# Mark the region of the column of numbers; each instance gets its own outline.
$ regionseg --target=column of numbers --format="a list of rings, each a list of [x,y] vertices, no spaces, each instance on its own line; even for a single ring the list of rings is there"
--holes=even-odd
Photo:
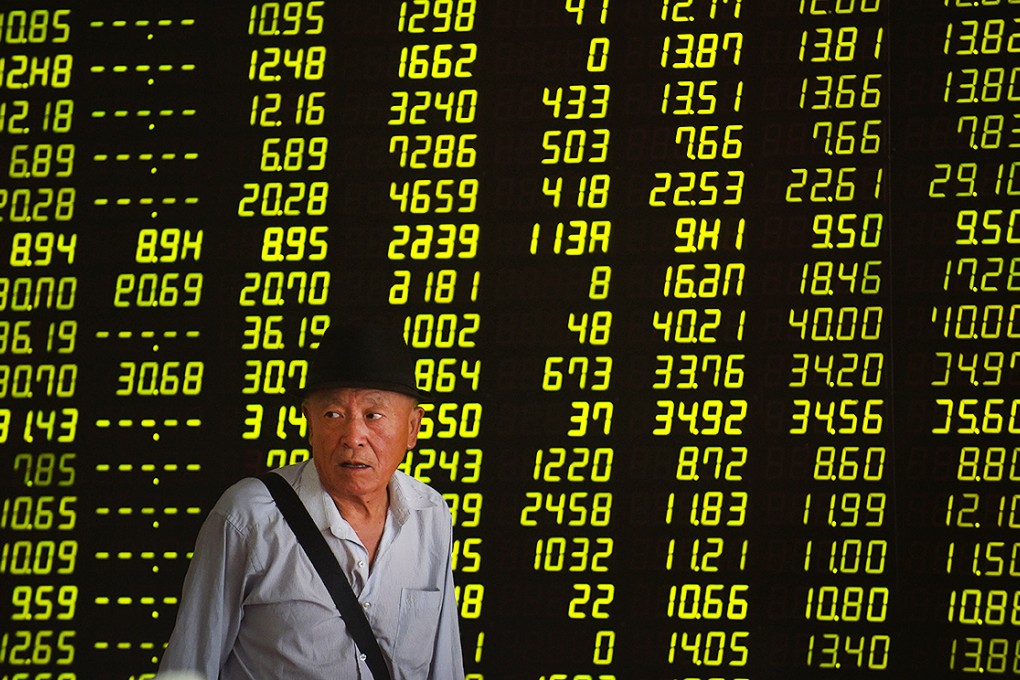
[[[477,217],[482,192],[476,168],[480,148],[476,122],[480,102],[475,80],[481,56],[474,35],[478,3],[474,0],[431,1],[409,0],[401,1],[395,22],[400,44],[396,57],[397,88],[390,93],[388,156],[394,179],[390,182],[389,197],[400,222],[392,226],[386,255],[393,269],[387,302],[404,316],[404,338],[417,355],[415,370],[419,387],[432,393],[434,402],[422,404],[426,411],[416,450],[409,451],[401,469],[441,491],[451,510],[455,529],[453,559],[466,666],[483,661],[486,638],[478,625],[483,613],[485,586],[478,579],[483,570],[484,545],[481,537],[483,497],[476,484],[481,480],[484,454],[478,442],[482,434],[483,406],[478,397],[483,387],[483,367],[477,351],[482,318],[476,310],[482,294],[482,272],[476,265],[484,230]],[[483,674],[469,672],[467,678],[481,680]]]
[[[884,192],[887,126],[883,64],[885,30],[880,2],[865,2],[855,7],[802,3],[799,13],[819,18],[819,24],[802,29],[796,58],[804,67],[798,108],[810,114],[813,161],[791,169],[784,199],[792,209],[807,209],[811,227],[810,254],[800,267],[797,306],[789,310],[788,324],[799,350],[792,354],[788,384],[794,394],[790,434],[809,442],[812,491],[804,496],[803,524],[814,532],[804,547],[803,572],[812,580],[803,595],[803,617],[814,631],[805,639],[805,665],[816,668],[885,670],[890,664],[892,640],[886,625],[890,617],[890,598],[892,505],[889,491],[892,457],[887,399],[890,371],[885,297],[890,291],[885,276]]]
[[[243,315],[240,348],[243,357],[244,439],[272,441],[263,464],[272,469],[309,458],[308,447],[291,445],[305,436],[305,423],[295,397],[304,385],[308,369],[307,355],[331,321],[327,310],[333,273],[327,265],[331,242],[327,219],[331,185],[327,178],[331,141],[324,128],[330,113],[325,81],[329,72],[326,3],[320,0],[301,2],[260,2],[250,6],[246,30],[250,46],[247,78],[253,92],[249,106],[249,127],[258,140],[257,161],[251,180],[242,185],[237,202],[237,215],[260,233],[258,265],[245,272],[239,288],[238,305]]]
[[[1017,253],[1020,212],[1011,206],[1020,194],[1020,164],[1014,159],[1020,144],[1020,115],[1016,111],[1016,69],[1003,62],[1004,55],[1020,50],[1020,28],[1009,12],[991,5],[980,9],[946,0],[943,53],[947,59],[942,99],[955,126],[957,153],[933,163],[927,194],[953,215],[952,240],[947,244],[940,295],[931,308],[932,328],[938,341],[932,360],[931,384],[935,393],[932,429],[933,435],[950,443],[956,482],[945,500],[945,525],[950,534],[944,571],[955,579],[944,604],[945,619],[954,635],[948,651],[948,669],[963,673],[1020,674],[1020,599],[1016,598],[1015,580],[1019,575],[1011,553],[1016,552],[1010,533],[1020,527],[1020,494],[1013,493],[1020,476],[1020,449],[1014,442],[1020,430],[1020,401],[1014,397],[1020,376],[1020,354],[997,340],[1012,338],[1017,307],[1009,302],[1020,288],[1020,258]]]
[[[578,641],[578,668],[571,669],[565,660],[540,678],[611,678],[617,632],[611,623],[617,595],[612,573],[616,540],[612,533],[614,495],[610,489],[616,452],[610,441],[616,404],[611,391],[614,358],[609,350],[614,318],[610,305],[614,271],[607,258],[611,251],[613,223],[609,215],[612,177],[607,166],[612,153],[609,120],[611,87],[607,82],[613,48],[606,29],[611,7],[608,0],[566,0],[558,17],[571,35],[576,32],[586,35],[585,49],[573,55],[580,78],[544,84],[536,98],[542,103],[542,128],[534,135],[539,159],[545,218],[533,222],[527,251],[532,257],[557,261],[571,276],[561,276],[557,282],[578,281],[584,302],[564,314],[563,327],[570,339],[571,349],[545,356],[540,379],[542,391],[570,403],[563,439],[534,451],[530,488],[524,495],[519,524],[536,530],[532,568],[540,575],[567,577],[556,590],[562,609],[553,611],[571,621],[571,636]],[[590,660],[584,645],[590,645]]]
[[[76,258],[78,254],[78,231],[75,223],[77,146],[67,136],[74,122],[74,100],[66,96],[73,76],[73,55],[66,53],[72,32],[72,10],[27,8],[0,11],[0,46],[6,66],[2,80],[7,95],[0,104],[0,232],[0,443],[4,450],[0,463],[10,491],[0,499],[0,599],[4,622],[0,645],[0,668],[57,678],[70,678],[78,646],[76,624],[80,592],[73,579],[78,572],[79,542],[76,534],[79,506],[76,491],[80,461],[76,450],[78,411],[75,405],[79,367],[74,357],[78,342]]]
[[[661,280],[661,297],[668,302],[653,314],[651,327],[660,344],[651,385],[657,397],[652,434],[673,445],[676,483],[666,498],[665,524],[670,528],[664,567],[668,574],[659,605],[670,634],[664,660],[673,668],[711,668],[711,675],[745,673],[754,649],[748,619],[754,598],[745,573],[750,545],[746,532],[751,496],[745,485],[747,465],[753,453],[744,438],[750,403],[742,395],[747,368],[742,343],[746,311],[742,304],[746,271],[743,248],[748,222],[743,207],[747,165],[743,161],[745,126],[742,112],[744,35],[740,1],[728,2],[664,1],[659,17],[664,27],[658,63],[665,77],[659,111],[674,129],[673,165],[655,171],[647,203],[669,217],[673,239]]]

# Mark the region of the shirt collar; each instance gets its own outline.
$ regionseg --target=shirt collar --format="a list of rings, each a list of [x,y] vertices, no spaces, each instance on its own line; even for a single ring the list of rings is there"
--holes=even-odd
[[[425,493],[423,488],[412,478],[398,469],[393,475],[389,483],[390,497],[390,509],[399,524],[403,524],[413,511],[423,510],[436,506],[436,500]]]
[[[304,463],[299,477],[297,490],[314,522],[320,531],[328,529],[339,538],[359,540],[348,522],[344,520],[332,498],[322,485],[313,461],[310,459]],[[426,494],[411,477],[398,470],[392,476],[388,487],[390,492],[388,518],[398,527],[402,526],[411,516],[413,512],[427,509],[436,506],[435,499]]]

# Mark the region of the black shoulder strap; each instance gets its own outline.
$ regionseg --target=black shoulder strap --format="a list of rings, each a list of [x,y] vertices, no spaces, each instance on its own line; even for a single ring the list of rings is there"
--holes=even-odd
[[[375,680],[390,680],[390,676],[382,654],[370,625],[344,573],[321,533],[315,525],[293,487],[280,475],[270,472],[259,477],[268,488],[284,517],[294,532],[299,542],[312,562],[333,599],[357,646],[366,656],[366,661]]]

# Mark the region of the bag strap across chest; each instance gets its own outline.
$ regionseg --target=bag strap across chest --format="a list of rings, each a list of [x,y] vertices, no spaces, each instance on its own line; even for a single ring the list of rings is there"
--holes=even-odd
[[[369,623],[343,571],[318,528],[314,523],[293,487],[280,475],[270,472],[259,477],[269,490],[281,512],[308,556],[333,599],[357,646],[366,657],[366,662],[375,680],[390,680],[390,675],[381,650]]]

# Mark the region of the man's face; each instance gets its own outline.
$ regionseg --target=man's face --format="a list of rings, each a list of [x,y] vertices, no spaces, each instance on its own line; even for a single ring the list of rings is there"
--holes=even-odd
[[[343,388],[315,392],[306,399],[302,408],[308,423],[308,431],[312,454],[320,479],[327,491],[336,500],[369,500],[384,497],[389,480],[404,458],[407,450],[416,444],[423,412],[413,398],[399,393],[373,389]]]

